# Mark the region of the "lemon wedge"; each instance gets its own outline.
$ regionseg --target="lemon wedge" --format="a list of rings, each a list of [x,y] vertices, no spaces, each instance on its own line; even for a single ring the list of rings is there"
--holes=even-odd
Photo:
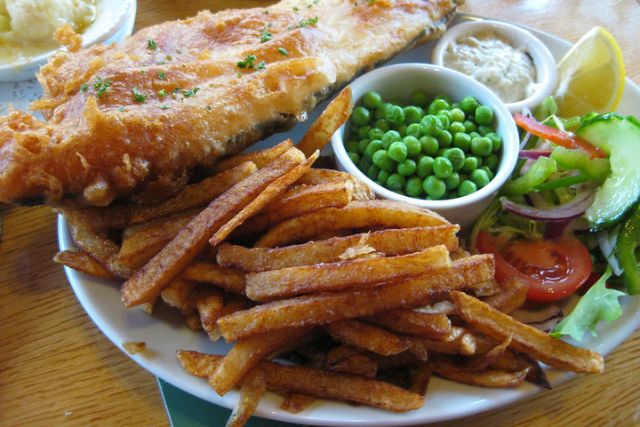
[[[593,111],[601,113],[614,111],[620,101],[624,90],[625,74],[625,68],[621,50],[614,37],[602,27],[594,27],[585,34],[570,50],[558,64],[558,83],[554,96],[557,102],[560,116],[568,117],[586,114]]]

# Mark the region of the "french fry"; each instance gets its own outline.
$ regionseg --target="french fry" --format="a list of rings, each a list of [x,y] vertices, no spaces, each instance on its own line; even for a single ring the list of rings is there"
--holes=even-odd
[[[368,200],[366,201],[354,201],[343,208],[326,208],[284,221],[271,229],[256,243],[256,247],[275,247],[309,239],[324,232],[358,228],[399,228],[420,227],[450,224],[443,218],[434,212],[404,204],[387,200]]]
[[[209,240],[209,244],[214,247],[223,241],[238,227],[248,219],[253,216],[277,197],[281,194],[303,174],[308,171],[313,163],[317,158],[320,153],[316,152],[303,162],[292,168],[269,184],[263,191],[226,223],[221,226],[212,236]]]
[[[392,355],[400,353],[406,350],[410,347],[410,342],[404,338],[387,331],[365,323],[353,320],[347,320],[329,324],[326,328],[327,332],[336,340],[348,345],[364,349],[377,354],[384,355]]]
[[[309,186],[298,186],[291,189],[278,200],[265,207],[261,214],[248,220],[234,235],[244,236],[263,231],[274,225],[291,218],[317,210],[331,207],[340,208],[346,206],[353,198],[351,181],[346,182],[321,184]]]
[[[443,339],[438,340],[426,339],[419,339],[427,349],[432,352],[448,354],[459,354],[467,356],[475,354],[477,349],[477,345],[475,336],[464,328],[457,326],[452,326],[450,335]]]
[[[260,361],[289,344],[295,342],[309,332],[309,328],[300,328],[296,329],[283,330],[238,341],[224,357],[220,362],[215,370],[208,376],[209,382],[212,387],[218,394],[222,396],[237,385],[241,381],[245,374],[258,365]]]
[[[588,373],[603,373],[604,365],[603,359],[600,354],[588,349],[575,347],[534,328],[519,322],[510,316],[496,310],[479,300],[462,292],[454,291],[451,295],[452,301],[458,306],[458,314],[475,329],[497,340],[503,340],[512,335],[511,347],[517,351],[529,354],[534,358],[556,368],[570,371]]]
[[[195,262],[184,269],[181,275],[182,278],[197,282],[211,284],[224,290],[239,295],[244,295],[245,291],[245,280],[244,275],[241,271],[231,268],[223,267],[213,264],[201,262]]]
[[[432,373],[432,367],[427,363],[422,363],[421,365],[411,369],[410,373],[411,375],[409,390],[419,395],[423,396],[426,394]]]
[[[326,356],[326,364],[331,365],[335,364],[344,359],[354,355],[361,354],[365,351],[364,350],[355,348],[347,345],[342,344],[336,347],[332,347],[329,351]]]
[[[447,316],[443,314],[436,314],[424,313],[409,309],[398,309],[379,313],[366,319],[367,321],[399,334],[417,337],[423,337],[437,339],[441,339],[447,337],[452,331],[451,322]]]
[[[122,243],[117,256],[118,261],[123,265],[134,270],[139,268],[147,262],[163,248],[168,243],[198,214],[190,211],[170,217],[165,221],[161,221],[151,226],[145,227],[135,226],[128,228],[124,230]]]
[[[292,413],[296,414],[301,412],[306,409],[317,400],[314,397],[302,394],[293,393],[286,395],[280,406],[280,409]]]
[[[350,180],[353,177],[348,173],[332,169],[312,168],[301,177],[297,182],[297,184],[306,185],[315,185],[327,183],[338,183]]]
[[[475,296],[479,298],[492,296],[501,293],[503,289],[494,278],[485,282],[475,284],[467,288],[466,291]]]
[[[361,289],[367,286],[409,277],[413,277],[433,271],[438,271],[451,265],[447,248],[442,244],[416,253],[385,258],[384,257],[357,259],[327,264],[318,264],[311,266],[303,266],[246,274],[246,292],[248,297],[256,301],[266,301],[274,299],[315,292],[334,291],[354,287]]]
[[[221,316],[223,305],[223,295],[219,290],[209,287],[201,286],[195,291],[194,298],[194,303],[199,315],[203,330],[209,334],[212,341],[215,341],[219,338],[216,320]]]
[[[545,389],[552,389],[551,385],[547,377],[545,372],[537,361],[522,353],[515,353],[509,350],[507,350],[494,360],[491,366],[499,370],[512,371],[522,370],[529,367],[529,371],[526,377],[526,380]]]
[[[495,370],[472,371],[460,370],[457,365],[445,359],[440,358],[431,362],[434,372],[443,377],[457,382],[491,388],[510,388],[517,387],[524,380],[527,375],[529,368],[514,372],[510,372]]]
[[[53,261],[83,273],[97,277],[109,279],[115,279],[116,277],[102,265],[85,252],[81,251],[64,250],[59,252],[54,256]]]
[[[462,364],[457,365],[463,370],[472,371],[481,371],[493,365],[495,361],[503,355],[511,343],[511,337],[509,336],[504,341],[488,351],[477,355],[467,360]]]
[[[295,149],[291,149],[275,160],[269,165],[239,182],[226,192],[212,202],[199,214],[170,242],[157,254],[139,270],[134,273],[122,286],[121,291],[123,301],[127,307],[138,305],[148,301],[156,297],[172,278],[178,275],[206,246],[209,239],[212,235],[221,237],[232,230],[229,224],[245,207],[253,202],[268,185],[304,161],[302,153]],[[224,229],[225,233],[218,233]]]
[[[318,118],[310,127],[307,132],[297,146],[307,157],[317,150],[321,151],[329,141],[334,133],[349,119],[353,106],[352,94],[350,87],[345,87],[324,110]]]
[[[236,167],[245,162],[251,162],[259,168],[263,168],[279,157],[293,147],[293,142],[289,139],[288,139],[272,147],[265,149],[236,155],[220,160],[214,167],[214,172],[222,172]]]
[[[97,229],[122,229],[132,224],[141,223],[206,205],[231,187],[257,170],[256,164],[247,161],[240,163],[233,168],[211,176],[197,183],[185,186],[181,191],[166,200],[156,204],[148,205],[116,205],[100,208],[84,208],[79,211]]]
[[[220,265],[231,267],[236,267],[248,272],[256,272],[268,270],[275,270],[290,267],[335,262],[340,260],[340,255],[350,248],[360,244],[365,244],[388,256],[402,255],[423,250],[443,243],[449,251],[456,248],[458,244],[456,234],[459,229],[458,225],[442,225],[440,226],[399,229],[389,229],[334,238],[278,248],[250,248],[224,243],[219,246],[217,260]]]
[[[232,412],[226,424],[226,427],[241,427],[245,425],[248,420],[254,413],[262,397],[267,389],[266,379],[262,370],[257,367],[247,374],[241,384],[239,402]]]
[[[378,371],[378,364],[371,358],[361,354],[357,354],[342,359],[335,363],[328,366],[328,369],[334,372],[349,374],[369,378],[375,378]]]
[[[328,372],[317,369],[298,366],[286,366],[271,362],[263,361],[259,365],[264,371],[268,389],[281,393],[299,393],[324,398],[352,402],[396,412],[401,412],[421,408],[424,402],[423,397],[411,392],[384,382],[348,375]],[[206,378],[217,368],[220,362],[221,356],[209,355],[192,351],[179,350],[177,356],[184,369],[192,375]]]
[[[372,315],[380,311],[404,307],[415,307],[432,303],[434,298],[445,296],[453,289],[458,289],[473,283],[486,280],[494,274],[494,266],[493,257],[489,255],[477,255],[454,262],[451,268],[429,274],[422,277],[407,279],[394,283],[361,290],[349,290],[317,295],[311,295],[273,302],[222,317],[218,320],[218,325],[224,337],[228,341],[290,327],[327,324],[335,321]]]
[[[170,282],[168,286],[163,289],[160,294],[161,299],[170,306],[181,310],[183,314],[187,315],[193,313],[196,309],[191,297],[198,285],[192,281],[186,280],[180,277],[176,277]]]
[[[494,295],[487,297],[483,301],[492,307],[504,313],[509,314],[523,306],[526,300],[529,287],[527,283],[517,278],[513,277],[502,285],[502,291]]]
[[[186,316],[185,320],[186,326],[194,332],[198,332],[202,330],[202,325],[200,319],[200,317],[198,313],[193,312]]]
[[[424,343],[417,339],[409,339],[410,346],[407,351],[411,354],[417,359],[424,362],[428,360],[429,358],[428,350]]]

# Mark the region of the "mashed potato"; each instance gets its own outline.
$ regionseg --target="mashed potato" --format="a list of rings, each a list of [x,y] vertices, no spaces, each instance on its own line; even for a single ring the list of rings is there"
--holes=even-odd
[[[96,11],[95,0],[0,0],[0,63],[8,63],[19,59],[37,55],[56,48],[57,46],[53,38],[54,31],[63,25],[68,24],[77,32],[81,32],[94,20]]]

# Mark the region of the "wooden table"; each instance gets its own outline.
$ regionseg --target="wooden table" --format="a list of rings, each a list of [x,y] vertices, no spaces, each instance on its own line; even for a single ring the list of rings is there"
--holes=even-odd
[[[48,208],[10,208],[0,207],[3,234],[0,244],[0,425],[124,425],[157,426],[167,425],[167,420],[154,377],[121,353],[93,324],[78,303],[68,284],[62,268],[50,261],[57,249],[56,219]],[[637,378],[640,371],[640,331],[607,357],[606,374],[599,376],[582,376],[527,401],[499,410],[443,425],[469,426],[582,425],[640,425],[640,389]],[[566,2],[562,0],[526,1],[497,0],[490,2],[470,0],[460,10],[493,17],[535,27],[574,41],[594,25],[603,25],[613,33],[624,51],[628,76],[640,83],[640,44],[637,39],[640,19],[640,3],[631,0]],[[235,4],[245,7],[259,5],[257,1],[210,1],[139,0],[136,28],[191,15],[204,8],[219,9]]]

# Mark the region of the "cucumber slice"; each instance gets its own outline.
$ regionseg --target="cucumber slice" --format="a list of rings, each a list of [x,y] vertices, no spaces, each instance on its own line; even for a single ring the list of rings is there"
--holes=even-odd
[[[598,189],[593,203],[586,212],[585,216],[593,230],[600,230],[611,226],[625,217],[628,212],[640,199],[640,168],[638,164],[640,157],[640,125],[635,118],[625,118],[617,114],[609,114],[592,118],[579,129],[576,134],[610,154],[611,173],[602,186]]]

